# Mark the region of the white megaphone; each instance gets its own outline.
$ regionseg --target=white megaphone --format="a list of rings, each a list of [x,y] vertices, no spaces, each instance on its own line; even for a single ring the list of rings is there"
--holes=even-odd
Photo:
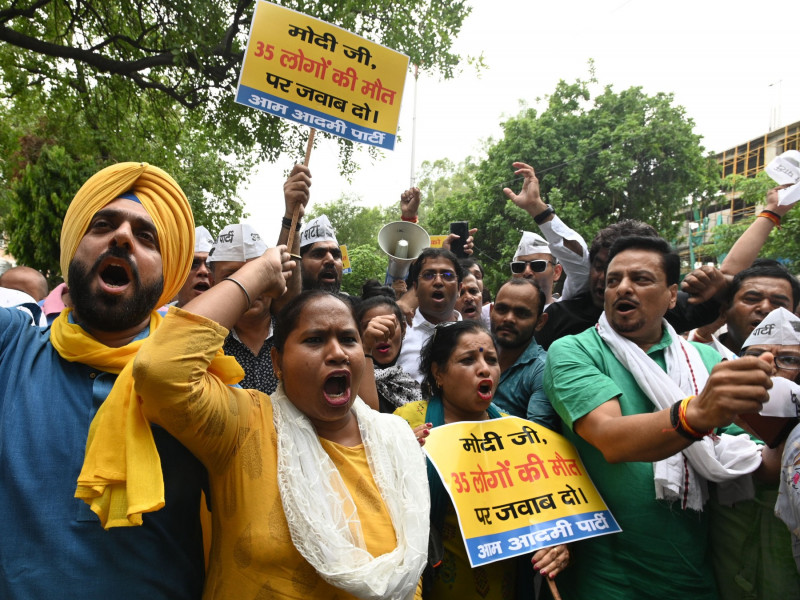
[[[425,248],[430,247],[430,237],[424,228],[414,223],[402,221],[385,224],[378,234],[378,242],[380,247],[389,257],[389,264],[386,276],[385,284],[390,285],[394,280],[407,278],[411,264]]]

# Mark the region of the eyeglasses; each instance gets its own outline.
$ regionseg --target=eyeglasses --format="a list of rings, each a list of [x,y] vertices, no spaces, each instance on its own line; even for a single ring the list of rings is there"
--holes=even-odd
[[[202,266],[207,268],[207,266],[206,259],[196,258],[194,258],[191,264],[191,271],[195,271],[197,270]]]
[[[776,368],[786,370],[800,370],[800,356],[792,355],[774,355],[774,361]],[[746,351],[742,356],[753,356],[757,357],[764,353],[756,350],[754,351]]]
[[[456,281],[457,277],[455,273],[451,271],[443,271],[439,272],[431,271],[427,271],[420,273],[419,278],[427,282],[433,282],[437,277],[441,277],[444,282],[450,283]]]
[[[526,266],[529,266],[533,273],[539,273],[544,272],[549,264],[555,264],[550,261],[542,259],[526,261],[512,261],[510,264],[511,270],[513,274],[522,274],[526,270]]]

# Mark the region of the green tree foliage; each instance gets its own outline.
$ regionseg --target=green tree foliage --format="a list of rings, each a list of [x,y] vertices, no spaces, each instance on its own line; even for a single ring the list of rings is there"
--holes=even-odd
[[[335,201],[317,206],[303,219],[308,221],[325,213],[336,233],[337,241],[347,246],[352,272],[343,276],[342,289],[352,295],[360,296],[363,283],[370,278],[383,282],[388,264],[388,256],[380,250],[377,239],[380,229],[387,223],[399,220],[399,207],[366,207],[360,204],[358,197],[346,196]]]
[[[710,198],[718,179],[716,163],[704,151],[683,108],[674,105],[672,94],[645,95],[638,86],[617,93],[609,85],[593,95],[595,80],[571,82],[560,81],[541,113],[529,107],[503,123],[504,137],[488,146],[487,157],[477,165],[460,166],[449,178],[442,178],[424,225],[431,230],[446,231],[448,221],[467,220],[480,230],[476,236],[477,257],[485,265],[490,290],[509,277],[508,267],[522,230],[538,231],[528,215],[507,199],[502,190],[505,186],[519,191],[523,182],[513,177],[512,162],[519,161],[535,166],[543,196],[564,220],[589,242],[600,228],[623,218],[636,218],[654,225],[667,240],[675,236],[679,227],[679,212],[691,202],[703,202]],[[453,189],[443,194],[448,182]]]
[[[800,213],[794,208],[783,217],[781,229],[772,231],[759,256],[781,261],[794,273],[800,272]],[[777,184],[763,171],[751,178],[735,175],[730,175],[722,180],[721,189],[731,195],[736,195],[748,205],[764,205],[767,192]],[[699,252],[717,257],[718,262],[722,262],[732,246],[754,219],[748,219],[737,223],[717,226],[713,230],[713,242],[700,247]]]
[[[89,173],[114,162],[131,160],[155,163],[174,176],[192,201],[197,221],[214,229],[243,215],[236,191],[256,162],[275,161],[282,151],[302,157],[307,129],[234,103],[234,93],[255,4],[254,0],[17,0],[0,4],[0,157],[0,183],[0,225],[23,262],[33,261],[37,245],[47,246],[39,255],[53,250],[46,242],[51,231],[37,229],[34,223],[26,223],[26,240],[4,221],[13,211],[17,219],[25,218],[23,201],[45,207],[65,206],[77,190],[63,185],[53,164],[37,164],[65,156],[78,163],[69,168],[72,173]],[[450,48],[469,10],[464,0],[350,0],[344,2],[285,0],[279,4],[336,24],[409,55],[420,68],[451,78],[460,59]],[[352,143],[340,140],[340,167],[345,173],[354,170]],[[58,264],[39,258],[35,264],[50,271]],[[55,223],[64,213],[39,220]],[[31,199],[34,190],[48,196]],[[59,189],[57,203],[49,197]],[[29,172],[27,184],[20,179]]]
[[[371,245],[361,245],[352,247],[348,246],[348,251],[352,272],[343,275],[342,290],[353,296],[360,296],[362,292],[362,286],[367,280],[374,279],[383,283],[388,263],[388,257],[383,253],[377,250]]]

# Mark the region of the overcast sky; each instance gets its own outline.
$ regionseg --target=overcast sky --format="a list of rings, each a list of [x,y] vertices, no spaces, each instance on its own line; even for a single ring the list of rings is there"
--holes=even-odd
[[[674,0],[666,4],[647,0],[574,0],[568,4],[535,0],[472,0],[473,9],[454,45],[461,55],[483,55],[487,68],[478,75],[468,65],[455,79],[446,82],[421,74],[418,84],[415,165],[445,157],[456,163],[468,156],[482,156],[486,138],[501,136],[500,122],[519,113],[520,99],[533,106],[536,98],[552,92],[559,79],[588,78],[588,59],[594,59],[598,81],[619,91],[641,85],[646,93],[672,92],[677,104],[684,106],[707,150],[721,151],[765,133],[777,115],[778,127],[800,120],[800,58],[797,51],[797,25],[800,21],[800,0],[786,0],[758,3],[735,0]],[[344,194],[357,195],[366,205],[389,204],[398,200],[401,192],[410,186],[414,94],[413,79],[409,74],[404,94],[396,149],[373,161],[363,150],[356,155],[362,167],[349,182],[337,174],[336,144],[322,139],[316,144],[310,162],[313,178],[311,205],[336,200]],[[283,210],[281,186],[292,164],[303,157],[284,156],[277,164],[264,164],[243,193],[248,219],[268,241],[276,239]]]

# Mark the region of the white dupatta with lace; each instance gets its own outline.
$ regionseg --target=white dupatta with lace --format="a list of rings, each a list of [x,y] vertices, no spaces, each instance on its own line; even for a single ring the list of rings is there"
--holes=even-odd
[[[300,553],[328,583],[360,598],[406,600],[413,597],[427,559],[430,501],[424,456],[412,431],[403,419],[373,411],[358,396],[351,408],[357,419],[369,466],[392,521],[397,539],[397,548],[389,553],[374,558],[367,550],[355,504],[336,467],[321,445],[314,427],[306,416],[288,399],[281,383],[271,397],[278,442],[278,481],[281,498],[293,543]]]

